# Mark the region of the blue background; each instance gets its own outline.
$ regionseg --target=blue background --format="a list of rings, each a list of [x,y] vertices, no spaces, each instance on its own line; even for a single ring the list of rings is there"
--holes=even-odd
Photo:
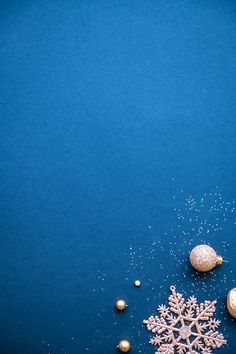
[[[236,64],[236,1],[172,1],[166,0],[128,1],[0,1],[0,47],[1,185],[0,330],[0,354],[87,354],[117,353],[116,344],[123,337],[132,341],[134,353],[154,354],[154,348],[148,344],[149,336],[141,321],[154,313],[158,304],[166,303],[170,285],[175,284],[186,297],[194,293],[201,300],[217,298],[219,302],[216,317],[222,320],[222,330],[230,345],[215,351],[219,353],[236,353],[236,324],[225,311],[225,298],[228,290],[233,287],[236,269],[235,230],[235,137],[236,93],[235,86]],[[192,247],[201,242],[209,243],[230,262],[206,275],[200,277],[189,267],[188,254]],[[124,314],[116,314],[113,304],[118,297],[125,298],[130,306]],[[143,285],[138,289],[131,284],[138,277]]]

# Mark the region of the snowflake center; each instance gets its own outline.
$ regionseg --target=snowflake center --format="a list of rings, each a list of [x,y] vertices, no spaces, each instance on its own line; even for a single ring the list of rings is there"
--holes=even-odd
[[[190,338],[191,332],[191,331],[189,327],[187,326],[183,326],[182,328],[181,326],[179,333],[183,340],[184,338],[184,340],[187,339],[189,336]]]

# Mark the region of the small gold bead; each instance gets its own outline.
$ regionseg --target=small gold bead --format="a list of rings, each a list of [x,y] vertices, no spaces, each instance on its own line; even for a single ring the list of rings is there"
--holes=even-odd
[[[125,301],[125,300],[120,299],[116,301],[115,306],[118,311],[122,311],[126,309],[127,305]]]
[[[117,347],[120,351],[121,352],[129,352],[131,348],[131,343],[127,340],[122,340],[118,343]]]
[[[140,287],[141,286],[141,282],[139,280],[135,280],[134,283],[134,284],[136,287]]]

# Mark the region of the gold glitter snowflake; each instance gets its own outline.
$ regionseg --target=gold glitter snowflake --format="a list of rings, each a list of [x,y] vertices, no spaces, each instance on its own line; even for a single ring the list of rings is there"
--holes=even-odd
[[[161,305],[157,308],[160,316],[151,316],[148,320],[144,320],[143,323],[146,324],[148,330],[156,335],[150,340],[150,344],[156,346],[157,351],[154,353],[171,354],[199,354],[211,354],[213,349],[219,348],[224,344],[226,344],[223,334],[218,332],[217,329],[220,325],[220,321],[213,318],[216,308],[215,306],[218,301],[205,301],[202,303],[198,304],[196,298],[192,295],[186,302],[181,293],[176,292],[175,286],[170,286],[171,294],[169,297],[169,306]]]

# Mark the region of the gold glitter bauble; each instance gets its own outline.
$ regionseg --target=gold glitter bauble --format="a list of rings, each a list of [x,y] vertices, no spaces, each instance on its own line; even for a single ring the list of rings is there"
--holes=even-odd
[[[126,309],[127,305],[125,301],[121,299],[120,299],[116,301],[115,306],[118,311],[122,311]]]
[[[230,290],[227,297],[227,307],[228,311],[232,317],[236,318],[236,288],[234,288]]]
[[[118,345],[119,346],[117,346],[121,353],[122,352],[129,352],[131,348],[131,343],[127,340],[121,340]]]
[[[207,245],[204,244],[196,246],[191,252],[190,255],[190,260],[191,264],[197,271],[202,272],[206,272],[212,270],[215,266],[223,263],[223,259],[222,257],[217,255],[214,249]]]
[[[134,284],[136,287],[140,287],[141,286],[141,282],[139,280],[135,280],[134,283]]]

